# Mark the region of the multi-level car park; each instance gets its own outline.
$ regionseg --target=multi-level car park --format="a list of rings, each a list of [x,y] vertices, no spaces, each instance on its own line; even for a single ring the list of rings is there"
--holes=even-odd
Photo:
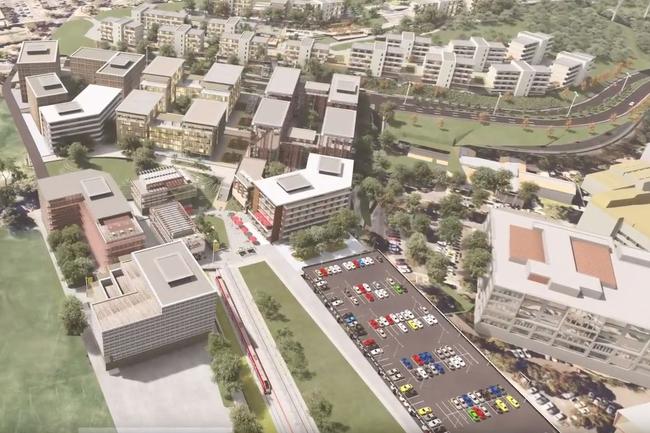
[[[456,327],[379,252],[374,251],[303,268],[304,276],[332,313],[367,357],[371,365],[382,377],[405,408],[419,423],[424,431],[463,433],[487,432],[492,433],[549,433],[557,431],[501,374]]]

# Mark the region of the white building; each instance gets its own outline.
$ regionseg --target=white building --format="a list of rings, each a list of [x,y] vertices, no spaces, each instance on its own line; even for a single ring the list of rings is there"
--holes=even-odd
[[[485,82],[485,86],[490,92],[497,93],[510,93],[515,96],[544,95],[548,89],[551,72],[547,66],[537,65],[531,65],[526,62],[517,60],[514,60],[507,64],[494,64],[490,66],[486,75]]]
[[[536,214],[502,209],[492,209],[486,223],[492,249],[492,264],[488,275],[478,281],[474,320],[475,329],[483,336],[494,338],[645,387],[650,386],[650,317],[647,313],[650,295],[647,289],[650,278],[650,252],[615,244],[611,238],[582,231],[569,224],[546,219]]]
[[[100,22],[100,36],[101,40],[115,44],[123,42],[130,47],[135,47],[143,39],[144,33],[144,26],[139,22],[133,18],[129,17],[108,17]]]
[[[569,52],[563,51],[557,54],[556,58],[550,67],[551,73],[550,84],[556,87],[571,87],[580,85],[587,77],[589,71],[593,65],[595,57],[586,53],[576,52]]]
[[[284,43],[283,62],[288,65],[300,67],[307,65],[312,58],[316,58],[320,64],[324,63],[327,61],[329,54],[329,45],[315,42],[313,38],[306,37],[299,40],[289,40]]]
[[[452,86],[465,86],[469,85],[474,69],[474,64],[472,59],[460,56],[446,48],[437,46],[433,46],[426,55],[423,64],[422,81],[439,87],[448,88]]]
[[[376,42],[357,42],[352,45],[348,60],[348,68],[364,73],[369,71],[372,76],[377,77],[381,76],[384,68],[384,64],[388,47],[386,42],[374,41]]]
[[[431,45],[431,38],[427,37],[417,36],[412,32],[403,32],[400,34],[390,34],[386,35],[385,40],[389,47],[401,48],[407,61],[412,61],[418,63],[422,62]]]
[[[176,26],[172,25],[164,25],[159,28],[158,37],[158,42],[159,46],[168,45],[172,47],[177,57],[185,57],[188,52],[199,53],[203,52],[204,44],[204,37],[205,33],[203,30],[193,28],[188,23]]]
[[[335,73],[332,76],[331,84],[329,87],[329,92],[327,100],[327,104],[330,106],[353,109],[357,109],[359,98],[359,94],[361,86],[361,77],[354,75]]]
[[[514,60],[521,60],[533,65],[540,64],[547,52],[549,52],[553,44],[553,36],[545,33],[522,31],[511,41],[508,48],[507,57]]]
[[[472,59],[475,71],[487,71],[489,65],[503,63],[505,59],[507,49],[501,42],[488,42],[483,38],[471,36],[469,40],[451,40],[448,45],[448,49],[454,52],[457,56]]]

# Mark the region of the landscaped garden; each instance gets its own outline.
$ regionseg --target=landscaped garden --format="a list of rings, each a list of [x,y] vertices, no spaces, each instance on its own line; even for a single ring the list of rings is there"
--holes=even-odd
[[[83,168],[90,168],[107,172],[111,175],[127,198],[131,198],[130,189],[130,181],[136,177],[136,172],[134,163],[130,159],[103,157],[94,157],[89,159],[88,166]],[[53,161],[46,163],[46,167],[50,175],[56,175],[81,170],[74,163],[67,159],[60,159],[62,160]]]
[[[70,55],[80,47],[84,46],[89,47],[95,47],[96,43],[91,39],[86,37],[85,35],[92,26],[92,24],[89,20],[80,18],[74,18],[66,22],[54,32],[53,39],[57,39],[59,42],[59,49],[61,54]]]

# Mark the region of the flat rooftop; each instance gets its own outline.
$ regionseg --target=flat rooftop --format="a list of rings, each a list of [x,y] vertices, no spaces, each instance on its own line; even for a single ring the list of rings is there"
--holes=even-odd
[[[244,157],[241,161],[239,166],[237,170],[237,174],[241,174],[245,176],[250,182],[262,179],[263,173],[267,163],[268,162],[264,159],[249,157]],[[248,187],[249,185],[245,185]]]
[[[336,73],[332,75],[331,85],[329,91],[328,102],[356,106],[358,105],[359,93],[361,85],[361,77],[353,75]]]
[[[243,66],[215,62],[208,71],[202,81],[233,86],[240,80],[244,70]]]
[[[150,115],[155,109],[164,97],[164,94],[160,92],[154,92],[138,89],[134,89],[125,98],[116,109],[116,112],[121,112],[146,116]]]
[[[252,124],[254,126],[279,129],[285,125],[290,103],[290,102],[282,100],[267,98],[262,98],[253,117]]]
[[[134,53],[118,52],[97,71],[98,74],[103,74],[123,77],[136,66],[141,60],[144,64],[144,55]]]
[[[356,118],[357,112],[353,110],[334,107],[327,107],[325,113],[321,133],[323,135],[352,139],[355,137]]]
[[[156,56],[152,62],[144,68],[143,74],[145,74],[171,78],[173,75],[182,70],[184,63],[184,59],[180,58],[160,56]]]
[[[21,47],[16,64],[41,63],[49,63],[58,61],[58,40],[44,40],[42,41],[24,41],[21,45]]]
[[[183,117],[183,122],[214,127],[218,127],[221,123],[224,117],[228,107],[226,103],[219,101],[203,99],[194,99],[188,110]]]
[[[80,47],[73,53],[68,57],[75,58],[98,61],[107,62],[116,55],[118,51],[89,47]]]
[[[121,89],[110,87],[91,84],[75,97],[73,101],[57,104],[44,106],[39,108],[41,115],[46,122],[51,124],[56,122],[65,121],[99,115],[112,103],[117,99],[121,97]]]
[[[167,203],[155,206],[150,209],[150,215],[158,217],[165,228],[176,237],[192,234],[196,232],[196,227],[192,220],[183,207],[178,201],[172,201]]]
[[[293,97],[300,77],[301,70],[297,68],[285,67],[279,66],[274,69],[270,79],[266,87],[265,92],[265,96],[276,96]]]
[[[50,73],[38,75],[34,75],[26,77],[26,83],[32,90],[36,97],[44,97],[57,95],[68,94],[67,90],[57,74],[52,72]]]

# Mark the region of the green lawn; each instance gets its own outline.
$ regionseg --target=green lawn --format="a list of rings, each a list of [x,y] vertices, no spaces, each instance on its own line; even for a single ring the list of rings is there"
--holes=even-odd
[[[89,166],[86,168],[92,168],[107,172],[112,176],[127,198],[131,198],[130,189],[130,181],[136,176],[135,167],[131,160],[126,159],[103,157],[89,158]],[[76,167],[73,163],[66,159],[46,163],[46,167],[50,175],[55,175],[80,170],[80,168]]]
[[[83,427],[112,428],[113,424],[80,337],[66,336],[58,317],[59,308],[63,301],[63,293],[41,236],[37,231],[31,231],[12,237],[4,230],[0,230],[0,249],[3,253],[3,259],[0,263],[0,328],[2,332],[0,345],[0,431],[16,433],[49,432],[71,433]]]
[[[169,2],[157,5],[156,8],[157,9],[168,11],[178,11],[182,10],[185,6],[185,2],[183,1],[172,1],[170,2]]]
[[[396,432],[403,431],[397,423],[318,326],[311,318],[273,271],[265,262],[239,268],[243,277],[254,296],[263,290],[271,294],[282,305],[281,313],[286,317],[286,321],[265,321],[274,335],[281,328],[289,328],[303,346],[308,363],[308,370],[314,374],[310,379],[294,378],[304,398],[317,390],[333,405],[332,420],[348,427],[347,431],[351,433],[368,433],[377,431]]]
[[[92,27],[92,23],[88,20],[84,19],[71,19],[63,24],[61,27],[54,32],[53,38],[59,40],[59,48],[61,53],[65,55],[70,55],[79,48],[83,46],[90,47],[95,47],[97,43],[85,36],[86,32]]]
[[[196,207],[206,209],[213,208],[213,203],[218,193],[220,187],[221,181],[220,179],[213,176],[192,171],[190,173],[199,189],[197,198]]]
[[[529,127],[527,131],[520,125],[506,125],[494,123],[487,125],[483,125],[477,121],[445,118],[441,129],[439,123],[440,117],[436,117],[406,112],[396,112],[394,121],[390,122],[388,129],[400,140],[427,147],[445,150],[449,150],[453,145],[496,146],[551,146],[579,141],[593,137],[587,126],[574,127],[567,131],[565,127],[554,127],[552,136],[548,137],[548,127]],[[595,124],[594,135],[605,133],[614,127],[609,123]],[[619,123],[623,122],[622,118]]]
[[[217,233],[220,242],[223,246],[227,248],[229,244],[228,238],[225,226],[223,219],[210,215],[206,215],[205,220],[209,222],[215,229]]]
[[[242,368],[239,375],[242,382],[242,390],[249,408],[255,415],[266,433],[275,433],[277,432],[270,413],[257,384],[252,374],[234,330],[228,317],[222,302],[217,302],[217,319],[224,336],[228,340],[235,351],[242,356]],[[232,406],[232,401],[223,399],[226,406]],[[222,395],[226,394],[225,390],[219,386]]]
[[[16,129],[14,122],[7,105],[4,99],[0,98],[0,137],[3,137],[0,141],[0,157],[5,158],[14,158],[19,164],[23,161],[26,155],[26,151]]]
[[[102,20],[108,17],[123,17],[130,16],[131,12],[131,7],[116,7],[112,9],[100,11],[95,17],[98,20]]]

